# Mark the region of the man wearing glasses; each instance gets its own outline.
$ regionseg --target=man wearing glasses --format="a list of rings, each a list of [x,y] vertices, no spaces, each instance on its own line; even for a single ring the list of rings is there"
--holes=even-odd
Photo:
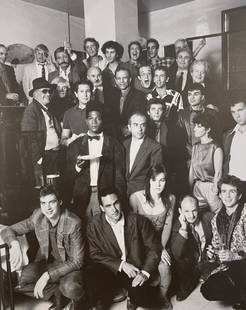
[[[33,81],[33,88],[29,91],[29,96],[33,97],[33,101],[28,105],[24,112],[21,124],[21,131],[37,132],[38,133],[31,136],[31,156],[34,169],[34,173],[37,178],[36,185],[37,186],[42,184],[37,184],[38,180],[42,180],[42,176],[49,174],[56,174],[59,170],[58,166],[59,150],[60,138],[61,130],[60,125],[56,118],[49,112],[49,106],[53,87],[49,82],[42,78],[38,78]]]

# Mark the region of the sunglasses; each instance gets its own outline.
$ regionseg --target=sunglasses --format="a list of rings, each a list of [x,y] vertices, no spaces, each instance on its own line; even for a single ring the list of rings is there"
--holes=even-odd
[[[53,91],[50,89],[43,89],[40,91],[44,94],[48,94],[46,93],[52,94]]]

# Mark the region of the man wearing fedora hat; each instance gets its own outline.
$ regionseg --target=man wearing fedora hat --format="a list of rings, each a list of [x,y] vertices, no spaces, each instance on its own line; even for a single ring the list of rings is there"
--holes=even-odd
[[[34,173],[37,178],[35,186],[41,185],[37,181],[41,177],[49,174],[53,174],[59,172],[58,166],[59,150],[61,129],[58,121],[49,111],[49,107],[53,86],[48,81],[43,78],[38,78],[33,80],[33,86],[28,95],[33,98],[32,102],[27,106],[24,112],[21,124],[21,131],[37,132],[31,136],[31,157],[34,169]]]

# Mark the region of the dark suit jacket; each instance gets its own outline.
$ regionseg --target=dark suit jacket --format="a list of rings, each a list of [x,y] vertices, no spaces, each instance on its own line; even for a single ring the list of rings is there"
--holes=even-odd
[[[181,227],[179,220],[177,219],[173,226],[172,232],[171,234],[170,243],[172,254],[175,260],[182,260],[187,257],[192,264],[192,262],[197,263],[195,260],[194,253],[196,249],[197,245],[194,239],[186,239],[181,235],[179,233],[180,225]],[[200,217],[202,224],[206,240],[206,243],[202,254],[202,258],[206,256],[206,247],[211,243],[212,237],[212,231],[211,220],[214,215],[213,213],[207,213]]]
[[[78,68],[78,67],[73,64],[71,66],[71,70],[68,76],[70,85],[72,86],[77,82],[81,80],[80,75]],[[55,71],[49,73],[48,80],[50,82],[52,82],[53,79],[57,77],[59,77],[59,70],[55,70]]]
[[[5,85],[0,76],[0,105],[3,105],[7,103],[6,96],[7,93],[10,92],[19,94],[20,98],[20,99],[24,99],[24,94],[20,86],[16,80],[14,69],[12,67],[5,64],[0,65],[3,66],[6,73],[6,76],[9,90],[6,89]]]
[[[152,224],[143,216],[135,214],[125,215],[125,224],[124,229],[126,253],[126,261],[140,269],[147,271],[151,276],[157,269],[160,258],[160,245],[154,231]],[[122,254],[113,231],[110,225],[105,218],[105,214],[101,214],[93,217],[89,223],[87,230],[87,236],[89,244],[89,257],[93,263],[99,263],[104,265],[115,273],[117,273],[122,260],[121,261]]]
[[[37,137],[32,140],[31,150],[32,152],[32,157],[33,163],[35,163],[36,164],[38,160],[42,157],[43,157],[45,149],[46,139],[47,130],[44,116],[38,102],[34,99],[26,108],[23,114],[23,116],[21,124],[21,131],[39,132],[41,133],[41,137]],[[56,118],[54,117],[53,119],[55,128],[58,135],[59,138],[61,134],[61,129],[60,124]]]
[[[223,146],[224,156],[223,171],[223,175],[227,175],[229,172],[229,166],[231,146],[234,135],[233,129],[229,129],[231,130],[225,132],[223,136]]]
[[[122,199],[124,197],[126,188],[124,176],[124,151],[122,147],[116,140],[111,137],[104,135],[104,139],[103,143],[102,154],[103,155],[100,159],[99,171],[98,180],[98,187],[104,188],[105,187],[116,187]],[[67,167],[69,176],[74,179],[74,195],[82,198],[86,206],[89,202],[90,192],[90,162],[88,161],[79,174],[75,168],[77,156],[80,155],[89,155],[88,144],[88,135],[79,138],[69,145],[67,152]]]
[[[136,111],[146,113],[146,99],[144,93],[138,90],[133,87],[131,87],[126,97],[123,108],[122,113],[120,113],[120,101],[117,102],[117,105],[113,106],[111,106],[112,108],[112,114],[116,122],[122,126],[128,125],[128,121],[131,115]]]
[[[188,106],[188,88],[192,83],[192,78],[188,69],[186,84],[182,92],[179,91],[181,90],[178,90],[175,84],[177,71],[178,71],[178,67],[176,66],[172,66],[170,69],[169,76],[169,80],[167,84],[168,86],[168,88],[173,89],[180,92],[182,96],[184,108]]]
[[[145,185],[146,176],[150,167],[158,163],[162,163],[162,152],[161,145],[152,139],[146,136],[143,141],[137,154],[131,170],[129,172],[130,158],[130,152],[131,138],[127,139],[124,143],[126,154],[126,172],[127,188],[128,196],[135,192],[144,189]]]
[[[84,263],[85,243],[85,239],[82,230],[80,219],[74,214],[67,210],[63,210],[60,217],[57,227],[57,248],[62,261],[60,264],[48,268],[49,273],[53,282],[55,282],[61,277],[72,271],[80,269]],[[49,243],[49,222],[46,216],[43,215],[40,208],[35,210],[30,217],[7,228],[2,233],[4,241],[10,245],[13,240],[17,240],[16,237],[27,233],[34,230],[40,247],[41,256],[38,258],[41,260],[43,259],[48,260],[50,246]]]

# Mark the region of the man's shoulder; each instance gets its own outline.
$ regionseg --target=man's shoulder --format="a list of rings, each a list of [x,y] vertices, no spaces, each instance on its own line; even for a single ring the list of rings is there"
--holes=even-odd
[[[69,226],[68,224],[67,227],[69,230],[73,230],[77,225],[81,225],[81,220],[77,215],[70,211],[66,209],[64,209],[63,213],[65,218],[68,222]]]
[[[161,150],[161,145],[156,141],[153,139],[147,136],[146,136],[143,143],[149,147],[151,149],[156,149],[160,148]]]
[[[65,111],[64,116],[65,118],[65,116],[68,117],[72,116],[78,109],[78,104],[76,104],[76,105],[71,107],[67,110]]]

